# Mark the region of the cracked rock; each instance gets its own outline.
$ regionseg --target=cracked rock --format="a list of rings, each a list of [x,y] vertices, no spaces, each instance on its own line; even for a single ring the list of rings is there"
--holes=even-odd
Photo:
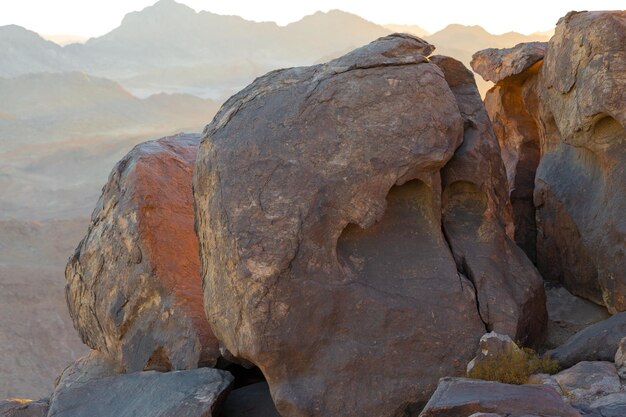
[[[425,58],[433,47],[409,35],[389,35],[326,64],[275,71],[265,75],[228,100],[204,132],[193,182],[207,316],[217,337],[233,356],[257,365],[266,377],[276,406],[282,416],[392,416],[422,407],[443,375],[462,375],[486,326],[531,343],[541,339],[546,317],[542,282],[524,254],[512,242],[505,176],[497,145],[472,78],[460,63],[444,57]],[[488,172],[494,180],[477,178]]]

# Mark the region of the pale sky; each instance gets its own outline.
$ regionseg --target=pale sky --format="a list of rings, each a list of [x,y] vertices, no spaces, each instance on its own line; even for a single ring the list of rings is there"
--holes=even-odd
[[[480,25],[492,33],[498,34],[509,31],[515,31],[527,34],[538,31],[551,30],[560,16],[571,10],[595,10],[626,9],[626,0],[436,0],[293,0],[289,1],[269,0],[179,0],[198,11],[205,10],[220,14],[238,15],[250,20],[261,21],[274,21],[282,25],[298,20],[304,16],[319,10],[339,9],[357,14],[368,20],[381,24],[392,23],[418,25],[432,33],[452,23],[459,23],[467,25]],[[118,26],[126,13],[144,8],[157,0],[0,0],[0,25],[16,24],[45,35],[68,34],[90,37],[103,35]]]

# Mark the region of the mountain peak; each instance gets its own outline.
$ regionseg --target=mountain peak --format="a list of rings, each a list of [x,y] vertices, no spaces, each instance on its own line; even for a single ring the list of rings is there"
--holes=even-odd
[[[195,10],[184,4],[176,2],[175,0],[159,0],[154,4],[139,11],[128,13],[124,18],[121,26],[128,25],[134,25],[140,23],[145,20],[152,20],[156,18],[169,20],[174,19],[184,23],[181,19],[191,18],[197,14]]]

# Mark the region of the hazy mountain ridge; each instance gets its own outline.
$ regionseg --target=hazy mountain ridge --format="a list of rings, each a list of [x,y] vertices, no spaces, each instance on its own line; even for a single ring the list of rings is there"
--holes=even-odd
[[[219,103],[189,95],[177,94],[171,95],[161,94],[142,99],[135,97],[116,82],[77,72],[63,73],[46,73],[30,74],[8,79],[0,79],[0,112],[8,115],[0,124],[0,153],[28,143],[46,143],[81,137],[109,135],[116,133],[126,133],[130,136],[147,130],[168,133],[172,130],[200,130],[206,122],[218,109]]]
[[[116,80],[137,95],[146,96],[156,92],[183,92],[223,100],[265,72],[278,68],[311,64],[327,60],[399,29],[418,34],[425,31],[417,26],[403,25],[380,26],[353,14],[337,10],[316,13],[282,27],[272,22],[252,22],[237,16],[224,16],[204,11],[198,12],[173,0],[162,0],[142,10],[127,14],[118,28],[102,36],[90,39],[83,44],[76,43],[61,47],[29,31],[28,47],[7,47],[0,49],[0,76],[8,76],[43,71],[60,72],[77,70]],[[465,26],[456,24],[423,38],[436,45],[438,54],[449,55],[461,60],[468,66],[472,52],[488,47],[505,47],[532,40],[547,40],[543,34],[527,36],[513,32],[501,35],[492,35],[479,26]],[[4,36],[0,27],[0,45],[11,44],[13,38]],[[51,59],[36,60],[42,53]]]

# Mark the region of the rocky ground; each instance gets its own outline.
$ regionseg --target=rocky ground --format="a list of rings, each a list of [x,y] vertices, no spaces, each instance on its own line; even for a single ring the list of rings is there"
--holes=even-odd
[[[200,136],[180,135],[138,145],[115,166],[93,214],[89,228],[66,267],[66,297],[74,326],[91,351],[62,372],[48,398],[34,402],[10,400],[0,403],[0,416],[234,416],[333,417],[340,416],[607,417],[626,416],[626,346],[624,190],[626,12],[573,12],[561,19],[549,43],[477,52],[473,68],[496,85],[482,102],[471,72],[453,58],[432,55],[433,45],[405,33],[386,36],[325,64],[270,72],[228,100]]]

